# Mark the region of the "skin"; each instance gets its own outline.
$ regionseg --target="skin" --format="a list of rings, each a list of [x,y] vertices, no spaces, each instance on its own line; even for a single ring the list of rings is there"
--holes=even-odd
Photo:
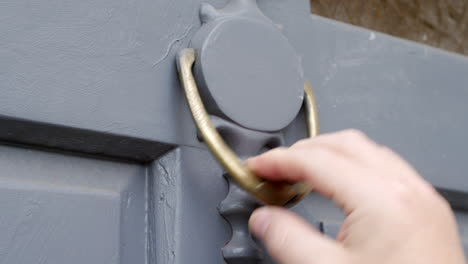
[[[313,228],[301,218],[288,210],[276,207],[264,207],[256,210],[250,218],[249,225],[251,232],[263,242],[271,255],[278,263],[287,264],[396,264],[465,264],[464,256],[453,213],[448,203],[406,162],[391,150],[372,141],[359,131],[348,130],[301,141],[289,148],[278,148],[246,161],[248,167],[263,178],[276,181],[303,182],[309,184],[314,191],[334,201],[343,211],[346,217],[337,237],[336,241],[328,238]]]

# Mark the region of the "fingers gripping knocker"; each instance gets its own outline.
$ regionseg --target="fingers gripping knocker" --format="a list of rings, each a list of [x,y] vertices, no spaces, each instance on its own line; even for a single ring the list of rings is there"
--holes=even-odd
[[[195,61],[196,54],[194,49],[184,49],[178,54],[177,63],[179,72],[179,76],[184,89],[186,98],[194,120],[205,142],[216,158],[233,179],[244,189],[261,201],[267,204],[285,206],[291,206],[299,201],[310,192],[309,187],[303,183],[290,184],[284,183],[277,183],[266,181],[258,177],[246,167],[240,159],[228,146],[214,127],[205,108],[200,96],[192,71],[192,67]],[[312,89],[307,81],[304,86],[308,131],[310,137],[318,135],[318,121],[314,97]]]

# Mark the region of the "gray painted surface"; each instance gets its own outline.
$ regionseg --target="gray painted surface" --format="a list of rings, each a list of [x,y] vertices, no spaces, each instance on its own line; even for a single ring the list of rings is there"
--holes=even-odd
[[[197,57],[194,69],[197,81],[210,112],[250,129],[268,131],[280,130],[287,126],[296,116],[303,101],[304,95],[304,85],[303,72],[299,58],[289,42],[281,33],[274,23],[270,20],[259,10],[255,0],[230,0],[228,5],[219,10],[208,4],[204,4],[200,9],[200,15],[203,25],[195,34],[190,45],[197,50]]]
[[[363,130],[376,140],[393,148],[410,161],[424,177],[439,187],[468,192],[468,181],[465,180],[468,163],[466,133],[468,126],[466,99],[468,95],[468,58],[355,27],[308,14],[307,9],[298,1],[260,1],[260,6],[269,17],[284,28],[283,33],[287,36],[302,59],[306,79],[310,80],[316,92],[321,128],[323,133],[351,127]]]
[[[464,247],[465,253],[465,257],[468,257],[468,213],[465,211],[457,211],[456,213],[457,223],[458,221],[461,237],[461,239]]]
[[[30,120],[43,123],[90,130],[97,134],[106,133],[118,135],[124,139],[135,138],[157,142],[197,144],[193,137],[194,129],[183,103],[175,72],[174,55],[180,48],[187,45],[195,29],[199,26],[198,17],[199,1],[181,1],[163,0],[153,1],[93,0],[61,2],[52,0],[32,3],[25,0],[2,4],[0,11],[0,31],[2,38],[0,46],[0,116]],[[23,133],[16,141],[28,141],[33,133]],[[84,140],[83,144],[93,144],[88,140]],[[218,4],[225,1],[214,1]],[[41,145],[49,143],[41,141]]]
[[[229,190],[225,198],[219,203],[219,212],[226,220],[230,226],[232,237],[225,245],[222,250],[224,258],[227,264],[254,264],[259,263],[266,257],[259,246],[251,237],[248,227],[248,221],[252,212],[262,204],[244,190],[225,172],[224,176],[228,182]],[[251,156],[257,155],[269,149],[283,145],[283,138],[281,133],[269,133],[247,129],[228,121],[218,118],[213,118],[214,127],[218,130],[232,150],[243,160]]]
[[[208,151],[194,148],[183,147],[166,155],[149,166],[150,184],[150,196],[154,197],[152,205],[148,208],[149,214],[149,230],[150,240],[149,257],[150,263],[172,263],[176,264],[195,263],[224,263],[221,249],[229,239],[229,226],[218,212],[218,206],[227,194],[227,184],[222,175],[222,171]]]
[[[0,263],[10,264],[55,263],[144,263],[145,255],[145,201],[144,196],[145,170],[142,166],[128,163],[100,160],[5,146],[0,146]]]
[[[150,166],[149,178],[150,182],[149,188],[153,190],[154,200],[154,210],[149,207],[149,229],[150,240],[149,257],[150,263],[172,263],[176,264],[197,263],[225,263],[221,254],[221,250],[231,238],[230,226],[218,212],[219,203],[228,195],[227,183],[222,170],[208,151],[190,147],[182,147],[177,150],[170,152]],[[315,195],[310,195],[307,199],[291,209],[303,216],[312,224],[318,228],[319,219],[329,221],[341,221],[342,217],[338,210],[327,201]],[[270,263],[267,257],[264,263]],[[241,218],[236,222],[242,224]]]
[[[111,148],[93,143],[92,137],[80,138],[82,144],[76,144],[68,132],[60,134],[66,139],[57,147],[87,152],[79,146],[90,145],[91,152],[118,156],[120,145],[133,138],[149,141],[146,148],[138,148],[131,158],[145,161],[160,154],[159,142],[195,146],[200,146],[195,137],[195,129],[188,113],[175,72],[174,57],[179,48],[186,47],[199,26],[198,13],[201,0],[178,2],[168,0],[148,1],[95,1],[31,3],[20,0],[3,6],[0,12],[2,41],[0,47],[0,115],[10,118],[32,120],[44,123],[89,130],[95,136],[108,133],[116,136]],[[439,187],[467,191],[468,184],[463,177],[468,165],[468,159],[464,152],[467,146],[464,137],[467,124],[465,100],[468,96],[468,58],[310,15],[307,1],[289,0],[285,1],[259,0],[259,4],[262,11],[280,27],[301,58],[305,76],[316,90],[322,132],[352,127],[363,130],[382,143],[394,148],[408,158],[423,175]],[[55,146],[44,138],[35,139],[32,128],[14,137],[14,141]],[[5,125],[1,125],[0,136],[4,139],[11,139],[11,133],[5,133]],[[223,7],[227,1],[208,1],[216,7]]]
[[[219,214],[217,207],[227,194],[227,185],[220,168],[197,140],[194,126],[186,107],[175,72],[174,57],[179,48],[186,47],[199,26],[198,13],[201,0],[185,1],[160,0],[156,1],[91,0],[66,2],[49,0],[35,3],[23,0],[0,4],[0,140],[47,147],[56,152],[32,150],[27,147],[0,146],[0,204],[2,212],[0,219],[0,263],[223,263],[221,249],[230,237],[229,226]],[[466,132],[468,125],[466,99],[468,95],[468,58],[310,15],[307,0],[258,0],[260,8],[281,29],[301,58],[305,78],[311,82],[316,91],[322,132],[351,127],[362,129],[378,141],[398,150],[430,181],[444,190],[458,210],[458,217],[465,244],[467,237],[466,201],[468,185],[465,175],[468,167]],[[316,226],[321,222],[333,227],[341,222],[342,215],[328,202],[313,195],[294,208]],[[305,126],[300,118],[287,127],[286,142],[290,143],[305,135]],[[118,160],[103,160],[103,155],[148,162],[169,150],[176,144],[182,147],[149,164],[141,165]],[[87,157],[72,156],[56,150],[63,149],[99,155]],[[226,0],[207,1],[217,7],[225,6]]]
[[[78,128],[73,128],[64,126],[8,117],[0,115],[0,139],[4,141],[30,145],[40,147],[46,147],[52,149],[58,149],[95,155],[99,155],[135,161],[149,161],[153,160],[174,147],[173,145],[137,138],[127,137],[120,135],[106,132],[102,133],[96,133],[96,131]]]

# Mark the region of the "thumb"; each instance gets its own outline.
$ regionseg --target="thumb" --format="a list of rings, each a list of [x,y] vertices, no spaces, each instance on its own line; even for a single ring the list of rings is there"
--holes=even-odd
[[[314,229],[298,216],[285,209],[276,207],[263,207],[255,211],[252,215],[249,222],[249,226],[252,233],[263,242],[272,257],[281,264],[304,264],[308,263],[321,264],[343,264],[347,262],[346,259],[347,252],[341,245],[323,235]]]

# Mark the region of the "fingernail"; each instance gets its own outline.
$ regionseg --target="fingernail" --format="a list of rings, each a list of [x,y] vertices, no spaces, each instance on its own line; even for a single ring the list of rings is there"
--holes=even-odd
[[[259,209],[258,209],[254,212],[250,218],[249,223],[250,228],[253,234],[262,239],[271,222],[271,211],[268,207],[264,207]]]

